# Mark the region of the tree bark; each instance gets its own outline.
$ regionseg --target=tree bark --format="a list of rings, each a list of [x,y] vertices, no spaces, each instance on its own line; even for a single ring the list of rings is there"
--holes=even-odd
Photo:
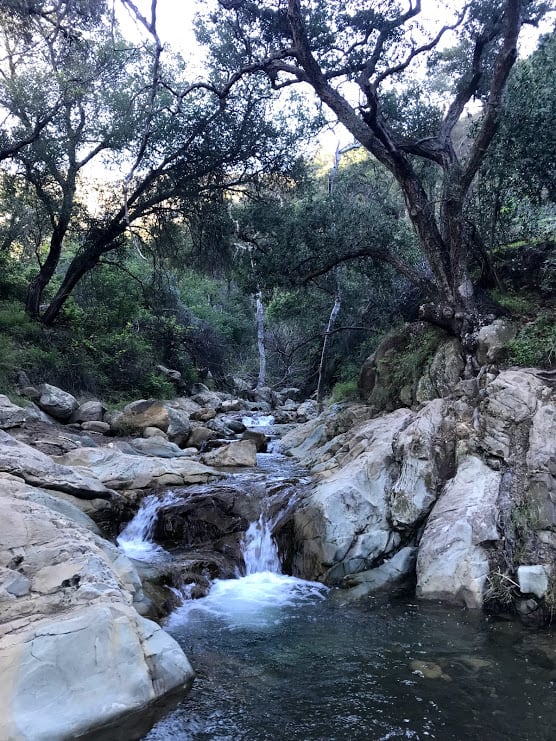
[[[265,338],[264,315],[264,306],[262,298],[262,292],[259,290],[256,295],[256,309],[257,331],[257,340],[259,359],[259,371],[257,385],[257,389],[266,385],[266,357]]]

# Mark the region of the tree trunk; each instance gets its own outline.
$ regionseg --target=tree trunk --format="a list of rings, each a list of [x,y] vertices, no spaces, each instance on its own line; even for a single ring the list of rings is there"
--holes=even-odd
[[[265,338],[264,315],[264,306],[262,298],[262,292],[259,290],[256,295],[256,309],[257,331],[257,339],[259,358],[259,372],[257,384],[257,388],[265,387],[266,379],[266,357]]]
[[[321,404],[322,396],[322,385],[324,368],[326,357],[329,339],[331,333],[335,322],[341,307],[341,296],[339,284],[337,281],[335,299],[324,335],[318,374],[318,381],[316,395],[317,403]]]

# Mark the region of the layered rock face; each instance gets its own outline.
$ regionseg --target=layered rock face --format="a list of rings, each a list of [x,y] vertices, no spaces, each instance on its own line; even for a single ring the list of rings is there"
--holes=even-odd
[[[335,585],[351,587],[357,595],[390,586],[401,578],[399,562],[415,580],[418,597],[439,599],[476,608],[502,601],[523,613],[540,613],[549,608],[556,577],[556,391],[546,376],[533,370],[515,369],[500,371],[494,366],[484,366],[478,376],[456,382],[448,381],[456,362],[428,387],[442,390],[443,397],[409,405],[379,416],[371,404],[352,411],[354,426],[338,430],[339,409],[332,409],[286,436],[282,442],[282,449],[310,467],[316,480],[311,492],[295,515],[292,536],[297,553],[291,557],[294,572]],[[499,351],[499,331],[484,332],[481,339],[484,358],[494,358]],[[453,339],[449,349],[438,347],[426,375],[429,379],[439,356],[453,353]],[[519,566],[541,575],[529,593],[528,571],[519,579]],[[389,571],[388,564],[407,547],[416,558],[400,558]],[[422,379],[413,385],[418,392],[427,386]],[[392,579],[383,579],[384,574],[392,572]]]
[[[113,546],[95,534],[96,526],[78,509],[64,500],[55,510],[50,505],[56,496],[27,485],[16,477],[4,476],[0,483],[0,601],[1,607],[0,640],[0,704],[4,710],[0,722],[0,737],[7,741],[23,739],[47,741],[70,739],[145,706],[177,687],[189,684],[193,678],[193,672],[179,645],[157,625],[137,613],[144,601],[140,580],[129,560]]]

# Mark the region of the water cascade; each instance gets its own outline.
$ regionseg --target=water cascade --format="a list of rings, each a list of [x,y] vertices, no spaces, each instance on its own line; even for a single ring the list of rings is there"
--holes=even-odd
[[[277,547],[272,537],[299,500],[304,475],[288,457],[262,453],[256,470],[231,476],[239,501],[260,501],[262,513],[254,507],[247,519],[252,520],[241,541],[242,568],[236,579],[216,579],[205,597],[191,600],[194,589],[190,583],[179,593],[184,602],[168,618],[165,627],[182,645],[198,674],[191,693],[144,736],[144,741],[207,741],[211,739],[279,739],[375,741],[410,739],[517,741],[529,738],[544,741],[556,739],[556,718],[545,710],[553,704],[555,675],[554,644],[549,634],[525,640],[517,626],[429,603],[384,594],[346,605],[339,590],[329,593],[324,586],[281,574]],[[148,540],[148,528],[128,540]]]
[[[150,494],[144,498],[138,511],[134,517],[126,526],[117,539],[118,545],[127,556],[133,559],[148,562],[165,558],[168,554],[163,548],[153,542],[152,537],[159,511],[163,507],[176,501],[177,497],[172,491],[167,491],[162,498]]]
[[[328,590],[324,585],[282,574],[277,546],[272,537],[272,528],[275,523],[261,514],[258,520],[251,523],[242,540],[242,554],[245,565],[245,575],[234,579],[215,579],[206,598],[187,600],[170,617],[166,626],[170,629],[211,616],[223,622],[229,628],[259,628],[276,624],[285,616],[285,610],[303,602],[324,599]]]

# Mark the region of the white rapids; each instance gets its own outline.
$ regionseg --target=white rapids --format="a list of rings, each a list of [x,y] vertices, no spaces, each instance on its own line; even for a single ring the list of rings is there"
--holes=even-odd
[[[234,579],[215,579],[206,598],[187,600],[168,618],[167,626],[170,630],[189,621],[202,620],[209,616],[222,620],[230,629],[249,628],[263,628],[280,622],[289,611],[284,608],[291,608],[303,602],[323,599],[329,589],[321,584],[282,574],[277,546],[271,534],[273,522],[266,520],[262,514],[259,520],[251,523],[242,542],[242,552],[245,563],[245,575]]]
[[[178,499],[172,491],[168,491],[161,499],[153,494],[144,498],[138,511],[134,517],[126,526],[117,539],[118,547],[130,558],[141,561],[150,562],[170,557],[166,550],[153,542],[152,537],[159,510],[165,505],[170,504]]]

